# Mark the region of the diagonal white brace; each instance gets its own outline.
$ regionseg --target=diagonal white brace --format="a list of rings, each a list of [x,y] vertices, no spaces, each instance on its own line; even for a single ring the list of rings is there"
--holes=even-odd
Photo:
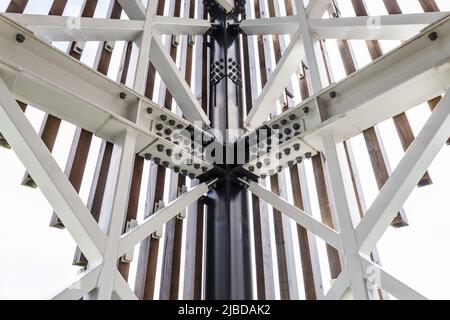
[[[208,192],[209,186],[215,183],[218,180],[216,179],[211,182],[200,184],[189,192],[182,195],[170,204],[149,217],[140,224],[122,236],[120,242],[117,258],[121,256],[136,244],[150,236],[155,231],[162,227],[168,221],[178,215],[181,211],[186,209],[190,205]]]
[[[248,185],[248,190],[275,208],[314,234],[321,238],[332,246],[339,250],[342,250],[341,240],[339,234],[334,230],[318,221],[308,214],[278,196],[274,193],[264,188],[257,183],[252,181],[247,181],[240,179],[239,180],[243,183]]]
[[[325,13],[326,13],[328,5],[332,4],[331,3],[331,0],[310,0],[307,6],[306,11],[308,17],[311,18],[322,18]]]
[[[343,270],[338,277],[334,281],[331,286],[331,287],[325,296],[325,300],[340,300],[344,295],[349,288],[350,285],[349,281],[348,272],[345,270]]]
[[[134,293],[131,289],[129,285],[118,271],[116,274],[114,282],[114,291],[118,297],[122,300],[138,300],[137,296]]]
[[[249,113],[245,122],[245,126],[250,129],[256,128],[265,122],[275,106],[277,101],[287,86],[292,76],[300,64],[301,60],[304,56],[304,47],[301,38],[301,32],[299,29],[292,38],[291,42],[277,65],[273,73],[264,87],[261,93],[256,101],[254,106]]]
[[[216,0],[216,2],[222,6],[225,10],[227,13],[232,11],[234,8],[235,7],[234,0]]]
[[[363,259],[362,264],[366,270],[369,270],[371,275],[373,275],[377,285],[382,289],[389,293],[395,297],[400,300],[427,300],[427,298],[413,289],[408,286],[397,279],[385,271],[378,265],[364,258]]]
[[[342,242],[343,249],[341,253],[343,257],[343,269],[348,271],[348,275],[353,297],[358,300],[365,300],[370,299],[369,292],[367,289],[365,278],[365,273],[361,263],[361,259],[358,253],[358,249],[356,237],[351,217],[351,212],[346,191],[340,163],[337,151],[335,139],[332,132],[326,132],[323,137],[323,141],[327,172],[328,172],[331,196],[336,212],[337,222]]]
[[[117,261],[117,252],[126,214],[128,197],[135,157],[134,149],[135,151],[136,136],[134,132],[129,131],[125,131],[120,138],[118,137],[112,153],[111,162],[108,174],[106,188],[102,203],[102,207],[99,222],[99,226],[104,230],[107,235],[107,246],[104,256],[103,268],[100,276],[98,289],[93,293],[93,297],[100,300],[110,299],[113,290]]]
[[[105,248],[106,238],[83,202],[48,150],[46,146],[31,125],[10,93],[4,82],[0,78],[0,130],[26,168],[36,182],[40,189],[51,205],[90,263],[94,264],[102,262],[102,254]]]
[[[361,253],[368,254],[376,244],[390,224],[399,209],[405,202],[417,184],[436,156],[444,145],[450,134],[450,95],[449,90],[429,118],[423,128],[409,148],[404,156],[357,227],[356,234]]]
[[[119,3],[131,21],[132,20],[145,20],[146,18],[146,11],[144,5],[143,5],[141,0],[118,0]],[[154,1],[149,1],[152,2],[156,2]]]
[[[187,120],[194,123],[202,122],[204,130],[205,129],[209,128],[210,121],[186,82],[182,76],[180,71],[170,56],[166,52],[159,36],[155,34],[152,38],[150,55],[150,59],[172,95],[182,111]]]
[[[78,300],[92,290],[96,288],[101,270],[103,265],[96,265],[98,266],[91,267],[82,273],[78,275],[77,279],[69,286],[54,296],[51,300]]]

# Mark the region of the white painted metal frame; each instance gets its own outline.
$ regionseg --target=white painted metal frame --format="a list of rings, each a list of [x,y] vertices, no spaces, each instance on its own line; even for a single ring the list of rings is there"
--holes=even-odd
[[[318,64],[317,39],[335,38],[344,39],[385,40],[406,40],[417,34],[430,24],[448,15],[447,12],[413,14],[376,17],[376,21],[371,17],[362,17],[327,19],[321,19],[330,1],[314,0],[305,8],[302,0],[296,0],[297,15],[293,16],[244,20],[241,24],[241,29],[249,35],[268,34],[289,34],[293,36],[290,44],[254,105],[245,122],[247,129],[254,129],[262,125],[268,118],[282,92],[295,72],[300,60],[305,56],[309,67],[315,69],[321,67]],[[312,70],[311,75],[316,94],[322,88],[321,81],[315,76],[320,74],[319,70]]]
[[[151,103],[143,98],[149,61],[153,63],[189,121],[201,121],[204,128],[209,128],[209,120],[173,62],[165,53],[161,41],[162,34],[203,34],[210,26],[206,20],[155,16],[157,2],[151,0],[146,10],[139,0],[118,0],[131,20],[104,20],[82,17],[74,30],[68,23],[69,18],[12,14],[0,18],[1,23],[33,39],[26,55],[18,56],[4,49],[9,40],[0,32],[0,101],[0,130],[11,145],[89,261],[89,267],[68,287],[56,295],[54,299],[77,299],[83,296],[99,299],[133,299],[137,298],[116,269],[117,259],[206,193],[214,182],[200,184],[125,234],[121,235],[134,157],[143,135],[139,110]],[[303,137],[305,141],[324,151],[338,223],[338,231],[329,228],[255,182],[241,181],[249,185],[249,190],[339,250],[344,258],[343,271],[324,298],[341,298],[349,287],[355,299],[374,298],[367,286],[374,271],[378,276],[377,286],[398,298],[421,299],[425,298],[390,275],[368,259],[370,252],[450,135],[450,94],[445,95],[359,224],[355,228],[351,221],[336,145],[363,129],[435,95],[447,92],[450,85],[450,43],[449,39],[450,19],[446,18],[430,27],[392,53],[332,87],[322,90],[321,73],[316,50],[316,36],[334,38],[406,40],[434,21],[444,17],[446,13],[386,16],[379,19],[380,29],[367,28],[367,18],[320,19],[326,11],[329,0],[311,0],[305,9],[302,1],[296,1],[298,14],[294,17],[280,17],[244,21],[240,27],[249,34],[292,34],[291,41],[246,121],[247,128],[255,128],[264,123],[297,68],[300,58],[305,56],[310,68],[315,95],[311,100],[325,115],[324,122]],[[17,96],[52,113],[115,142],[111,168],[104,202],[102,218],[98,225],[16,103]],[[19,25],[24,24],[49,41],[134,40],[139,49],[133,90],[116,84],[93,72],[88,74],[82,65],[63,57],[52,48],[37,42],[33,35]],[[62,109],[58,101],[64,100],[77,106],[81,114],[99,113],[115,121],[113,129]],[[393,108],[373,111],[370,107],[405,91],[413,94]],[[47,55],[57,58],[56,69],[46,70],[35,61],[46,62]],[[426,35],[435,30],[439,34],[438,45],[428,45]],[[121,91],[127,93],[127,102],[110,98]],[[330,101],[329,94],[333,90],[346,98]],[[97,83],[94,91],[84,90],[83,81],[88,84]],[[374,80],[384,78],[383,83],[375,87]],[[368,116],[358,119],[366,110],[371,110]],[[419,82],[428,84],[416,91]]]

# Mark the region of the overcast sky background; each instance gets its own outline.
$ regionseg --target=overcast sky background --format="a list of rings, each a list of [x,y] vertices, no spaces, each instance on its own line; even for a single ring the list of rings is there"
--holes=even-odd
[[[66,230],[48,228],[52,209],[40,191],[19,186],[25,170],[13,151],[0,148],[0,253],[0,299],[29,299],[48,298],[70,283],[80,269],[71,265],[76,245]],[[378,247],[383,265],[386,270],[429,298],[444,299],[450,298],[447,288],[450,282],[446,275],[450,267],[450,213],[448,199],[450,187],[450,147],[444,147],[429,169],[434,185],[414,190],[404,207],[410,223],[410,227],[399,229],[389,228],[379,243]],[[369,206],[378,193],[363,136],[358,136],[351,140],[363,184],[365,199]],[[392,119],[378,125],[393,170],[404,155]],[[53,153],[58,164],[64,169],[75,128],[70,124],[63,122]],[[90,153],[85,177],[79,194],[86,203],[101,141],[95,137]],[[409,110],[407,114],[415,133],[418,133],[430,114],[428,106],[424,104]],[[345,76],[335,41],[329,40],[327,45],[336,81]],[[351,41],[359,68],[371,61],[363,41]],[[47,14],[53,0],[30,0],[25,13]],[[35,108],[27,108],[26,115],[38,132],[44,114]],[[93,42],[87,45],[81,61],[91,66],[99,43]],[[398,0],[404,13],[422,12],[417,0]],[[381,0],[368,0],[367,5],[371,15],[387,14]],[[115,79],[118,62],[124,43],[117,43],[109,76]],[[82,0],[69,0],[65,15],[79,15]],[[349,0],[339,0],[339,5],[343,16],[355,16]],[[94,17],[104,18],[109,4],[108,0],[100,0]],[[309,190],[315,190],[311,165],[307,163]],[[450,0],[435,0],[442,11],[450,11]],[[400,43],[392,41],[382,41],[382,49],[387,52]],[[316,193],[311,191],[314,217],[319,215]],[[0,0],[0,12],[4,11],[10,1]],[[62,50],[66,49],[68,43],[57,43],[57,47]],[[328,270],[323,270],[325,278]]]

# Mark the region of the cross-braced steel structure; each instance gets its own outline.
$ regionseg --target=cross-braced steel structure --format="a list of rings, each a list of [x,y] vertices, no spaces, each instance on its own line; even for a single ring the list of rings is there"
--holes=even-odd
[[[418,0],[425,12],[403,15],[396,0],[383,0],[387,15],[370,17],[364,0],[351,0],[356,16],[342,18],[337,1],[325,0],[238,0],[148,0],[84,0],[79,17],[63,15],[68,0],[54,0],[48,15],[23,14],[28,0],[12,0],[0,18],[0,128],[2,145],[13,149],[28,170],[22,184],[40,189],[55,211],[51,226],[67,229],[79,247],[74,263],[86,268],[72,284],[57,294],[54,299],[154,299],[252,299],[300,299],[300,290],[307,299],[388,299],[390,295],[400,299],[422,299],[426,298],[382,269],[376,245],[388,226],[403,227],[409,224],[402,206],[416,186],[423,187],[433,183],[427,169],[450,136],[450,42],[450,15],[440,10],[433,0]],[[349,139],[363,133],[380,191],[373,203],[366,208]],[[406,153],[396,168],[391,170],[375,125],[392,117]],[[51,153],[62,120],[77,126],[66,169],[63,173]],[[78,195],[92,136],[103,140],[87,205]],[[415,138],[404,112],[428,100],[433,113]],[[336,39],[347,77],[335,83],[324,40]],[[322,221],[313,218],[304,162],[312,161]],[[358,71],[349,40],[365,40],[373,62]],[[47,113],[41,129],[37,134],[23,113],[28,104]],[[125,41],[116,80],[106,76],[117,41]],[[79,61],[89,40],[100,43],[93,67]],[[127,283],[135,246],[139,245],[135,288]],[[102,1],[110,3],[107,19],[94,18],[95,6]],[[402,40],[401,45],[385,55],[381,49],[379,40]],[[324,292],[321,268],[330,267],[332,288]],[[321,265],[316,240],[325,241],[328,266]],[[139,197],[145,192],[145,219],[137,221]],[[147,190],[142,190],[144,161],[151,161]],[[59,41],[71,42],[66,53],[55,48],[52,44]],[[354,202],[360,216],[354,218]],[[162,265],[157,278],[158,260]],[[163,201],[168,191],[169,204]]]

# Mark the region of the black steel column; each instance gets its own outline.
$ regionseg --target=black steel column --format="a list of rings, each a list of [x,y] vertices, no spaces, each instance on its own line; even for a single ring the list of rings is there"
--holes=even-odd
[[[252,292],[250,253],[248,195],[247,190],[238,184],[231,171],[236,167],[236,158],[231,151],[235,149],[235,143],[238,137],[236,130],[243,128],[244,111],[243,106],[243,92],[242,87],[238,19],[246,1],[235,1],[235,10],[228,14],[214,0],[204,0],[205,8],[210,14],[213,27],[210,33],[210,82],[209,111],[212,127],[217,130],[223,135],[224,155],[225,163],[216,165],[221,166],[222,174],[216,188],[208,194],[207,205],[206,230],[206,272],[205,299],[250,299]]]

